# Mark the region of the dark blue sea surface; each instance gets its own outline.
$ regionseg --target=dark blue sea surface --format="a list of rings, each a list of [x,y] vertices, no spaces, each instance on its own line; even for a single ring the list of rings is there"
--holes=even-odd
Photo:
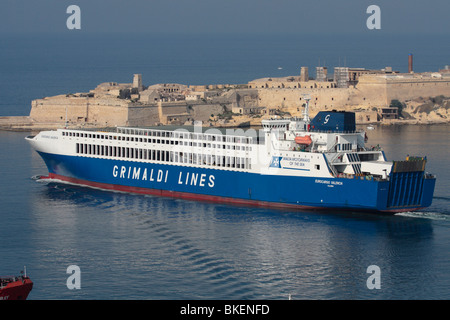
[[[368,132],[369,144],[383,146],[388,159],[403,159],[408,155],[428,156],[427,171],[437,174],[437,184],[432,206],[420,211],[388,216],[359,213],[280,211],[111,192],[56,183],[44,183],[32,177],[48,173],[45,164],[24,139],[29,133],[0,131],[0,275],[15,275],[25,266],[35,285],[28,299],[286,299],[290,296],[294,299],[450,299],[450,171],[448,166],[450,125],[377,127]],[[400,43],[388,38],[392,50],[372,52],[377,48],[368,41],[353,42],[360,50],[356,52],[343,45],[331,37],[308,42],[282,37],[248,39],[242,38],[202,38],[178,39],[112,36],[108,38],[80,37],[29,36],[0,38],[0,115],[27,115],[31,99],[71,92],[87,91],[104,81],[131,82],[133,73],[142,73],[145,85],[172,81],[187,84],[244,83],[257,77],[298,74],[302,65],[314,66],[319,55],[331,62],[345,55],[349,66],[376,68],[392,65],[394,69],[405,69],[409,42]],[[413,44],[415,50],[424,56],[417,61],[417,69],[424,71],[441,69],[449,52],[448,42],[438,50]],[[68,278],[67,267],[77,265],[81,272],[81,289],[69,290],[66,284]],[[369,289],[367,268],[373,265],[380,267],[380,289]]]
[[[131,83],[134,73],[142,74],[144,86],[159,83],[180,83],[190,85],[221,84],[244,84],[256,78],[299,75],[301,66],[308,66],[310,76],[315,77],[315,67],[328,66],[329,74],[333,74],[334,67],[342,66],[381,69],[390,65],[394,71],[408,72],[408,56],[411,52],[414,57],[414,68],[415,72],[437,71],[449,64],[450,36],[440,35],[401,35],[397,36],[363,35],[224,35],[175,35],[133,34],[97,34],[69,33],[56,35],[28,34],[0,35],[0,116],[29,114],[31,100],[48,96],[78,92],[87,92],[103,82]]]

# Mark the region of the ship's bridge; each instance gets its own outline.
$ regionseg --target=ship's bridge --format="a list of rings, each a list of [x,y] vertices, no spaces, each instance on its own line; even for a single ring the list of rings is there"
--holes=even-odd
[[[292,118],[276,118],[266,119],[262,120],[262,127],[265,132],[269,132],[273,130],[278,132],[291,131],[306,131],[308,122],[298,118],[294,117]]]
[[[262,120],[262,125],[263,129],[265,132],[269,132],[273,130],[284,131],[290,130],[289,129],[290,120],[288,119],[278,119],[274,118],[276,119],[266,119]]]

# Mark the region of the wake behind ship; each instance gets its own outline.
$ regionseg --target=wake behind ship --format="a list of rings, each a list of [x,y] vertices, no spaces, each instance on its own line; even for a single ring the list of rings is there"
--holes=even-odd
[[[403,161],[388,161],[380,148],[366,148],[365,132],[356,130],[354,113],[333,111],[329,112],[320,112],[310,121],[306,106],[303,118],[263,120],[261,134],[221,134],[217,129],[213,132],[190,132],[182,129],[172,130],[117,127],[115,132],[62,129],[41,132],[37,135],[26,138],[45,161],[50,175],[46,178],[103,189],[226,203],[296,209],[330,209],[392,213],[417,210],[431,205],[436,177],[425,172],[426,157],[409,157]]]

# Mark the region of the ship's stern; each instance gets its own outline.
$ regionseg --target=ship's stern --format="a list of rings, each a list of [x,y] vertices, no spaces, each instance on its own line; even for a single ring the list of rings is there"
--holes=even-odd
[[[389,178],[389,182],[386,199],[386,207],[384,211],[392,212],[394,213],[399,212],[412,211],[427,207],[431,205],[435,187],[436,177],[425,172],[426,157],[409,157],[404,161],[394,161]]]

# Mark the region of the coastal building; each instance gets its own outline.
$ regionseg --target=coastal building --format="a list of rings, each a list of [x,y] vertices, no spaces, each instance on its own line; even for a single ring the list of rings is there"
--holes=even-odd
[[[131,86],[139,91],[141,91],[143,90],[142,79],[142,75],[140,74],[135,74],[133,80],[133,86]]]
[[[327,81],[327,67],[316,67],[316,81],[324,82]]]
[[[398,109],[397,107],[387,107],[385,108],[379,108],[379,114],[382,120],[383,119],[397,119],[399,118]]]
[[[355,110],[355,121],[359,124],[370,124],[379,122],[381,119],[378,110]]]
[[[439,73],[444,74],[450,74],[450,66],[448,65],[447,64],[444,68],[444,69],[439,70]]]
[[[300,80],[301,82],[305,82],[309,81],[309,78],[308,67],[301,67]]]
[[[185,97],[187,98],[184,98],[188,101],[195,101],[200,100],[205,98],[205,92],[197,91],[192,91],[188,93],[187,93]]]
[[[349,85],[349,68],[347,67],[335,67],[334,70],[334,83],[335,81],[337,87],[340,88],[347,88]]]

